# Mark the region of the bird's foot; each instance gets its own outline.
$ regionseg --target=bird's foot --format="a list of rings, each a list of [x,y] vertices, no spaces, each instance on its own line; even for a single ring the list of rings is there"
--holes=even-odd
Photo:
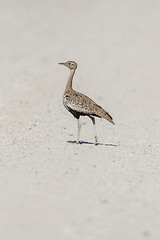
[[[95,135],[95,145],[97,145],[98,139],[97,135],[96,137]]]

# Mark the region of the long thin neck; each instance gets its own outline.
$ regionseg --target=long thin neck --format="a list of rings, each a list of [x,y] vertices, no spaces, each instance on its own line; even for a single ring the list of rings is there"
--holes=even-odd
[[[73,77],[75,73],[75,70],[70,70],[70,73],[66,87],[66,89],[64,90],[72,89],[72,83]]]

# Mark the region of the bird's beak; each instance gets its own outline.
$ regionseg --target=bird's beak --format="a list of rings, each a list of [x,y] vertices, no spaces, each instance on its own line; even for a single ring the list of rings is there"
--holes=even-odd
[[[59,63],[60,65],[64,65],[64,63]]]

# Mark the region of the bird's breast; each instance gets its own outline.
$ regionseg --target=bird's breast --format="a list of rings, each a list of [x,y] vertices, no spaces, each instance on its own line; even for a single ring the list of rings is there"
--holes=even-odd
[[[67,100],[67,96],[64,95],[63,98],[63,104],[66,109],[69,110],[67,105],[68,101]]]
[[[75,99],[74,99],[68,95],[64,95],[63,98],[63,104],[65,108],[69,111],[70,111],[70,109],[78,111],[79,110],[79,106],[76,102]]]

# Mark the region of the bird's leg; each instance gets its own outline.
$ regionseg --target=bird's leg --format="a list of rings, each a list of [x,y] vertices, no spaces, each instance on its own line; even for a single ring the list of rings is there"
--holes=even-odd
[[[95,146],[97,144],[98,140],[96,129],[95,120],[95,118],[91,116],[89,116],[91,119],[93,123],[93,132],[95,140]]]
[[[79,141],[80,134],[81,126],[80,119],[77,119],[78,125],[78,129],[77,142],[76,142],[78,145]]]

